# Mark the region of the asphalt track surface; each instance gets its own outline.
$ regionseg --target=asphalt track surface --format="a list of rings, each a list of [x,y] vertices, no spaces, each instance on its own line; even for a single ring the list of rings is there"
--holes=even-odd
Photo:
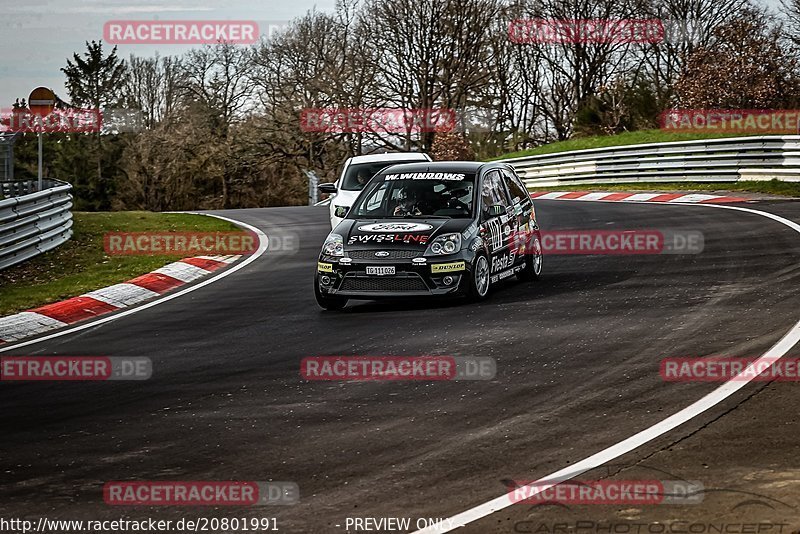
[[[320,245],[328,233],[327,208],[281,208],[225,211],[223,215],[254,225],[271,236],[298,236],[299,251],[270,251],[247,267],[199,290],[111,322],[7,352],[2,355],[76,355],[147,356],[153,360],[153,379],[142,382],[0,384],[2,443],[0,466],[0,517],[84,519],[214,517],[276,517],[281,532],[343,532],[348,517],[445,518],[504,494],[504,480],[533,480],[581,460],[667,417],[720,385],[712,383],[666,383],[659,377],[659,363],[664,357],[721,354],[757,357],[776,342],[800,319],[797,290],[800,279],[800,236],[789,228],[756,215],[706,207],[555,201],[535,202],[543,229],[666,229],[704,232],[705,250],[698,255],[547,256],[541,282],[503,284],[486,303],[438,302],[352,302],[344,312],[325,312],[316,307],[311,284]],[[776,426],[796,422],[796,405],[769,404],[770,385],[750,384],[729,399],[681,427],[631,453],[594,478],[622,472],[629,478],[705,479],[701,463],[683,465],[663,476],[628,469],[660,456],[664,468],[677,442],[700,440],[695,455],[716,456],[700,435],[708,429],[751,424],[748,446],[721,462],[724,473],[749,466],[755,456],[773,452],[778,469],[799,468],[796,450],[775,451],[776,434],[796,431],[797,426],[775,427],[768,440],[756,427],[766,417]],[[114,480],[292,480],[300,486],[301,503],[288,507],[237,508],[111,507],[102,502],[102,484]],[[498,367],[497,379],[485,382],[306,382],[299,375],[300,358],[321,355],[438,355],[494,357]],[[529,532],[519,522],[564,511],[517,505],[458,530],[462,532]],[[800,203],[759,201],[746,206],[800,221]],[[682,513],[674,508],[657,508],[636,514],[667,522]],[[583,507],[583,519],[630,512],[617,507]],[[710,499],[685,513],[694,516],[720,513]],[[745,423],[734,419],[760,396],[769,408],[749,411]]]

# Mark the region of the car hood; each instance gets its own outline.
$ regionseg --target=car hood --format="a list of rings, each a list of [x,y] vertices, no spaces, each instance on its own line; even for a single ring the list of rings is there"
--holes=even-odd
[[[345,250],[357,250],[381,248],[420,248],[424,250],[431,241],[437,236],[449,233],[462,232],[472,223],[472,219],[430,219],[416,218],[414,219],[345,219],[337,227],[335,232],[343,236]]]

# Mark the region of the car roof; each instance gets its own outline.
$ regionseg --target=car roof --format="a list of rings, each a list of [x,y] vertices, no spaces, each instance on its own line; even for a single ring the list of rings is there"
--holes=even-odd
[[[350,165],[354,164],[378,162],[388,162],[402,160],[417,160],[421,162],[429,161],[424,153],[414,152],[401,152],[399,153],[387,153],[363,155],[350,158]]]
[[[483,167],[489,167],[498,168],[504,165],[494,162],[456,161],[440,161],[438,162],[406,163],[393,165],[387,169],[383,169],[386,173],[390,168],[392,173],[429,172],[455,172],[469,174],[478,174]]]

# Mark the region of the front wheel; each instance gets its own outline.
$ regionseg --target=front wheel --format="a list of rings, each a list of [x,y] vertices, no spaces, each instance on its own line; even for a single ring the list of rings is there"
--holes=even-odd
[[[523,269],[516,275],[520,281],[526,281],[537,280],[541,278],[543,267],[543,255],[540,237],[536,235],[533,240],[530,251],[526,250],[525,261]]]
[[[314,281],[315,297],[319,306],[326,310],[333,311],[341,310],[346,306],[348,299],[340,297],[335,297],[323,295],[320,290],[318,277],[315,277]]]
[[[490,284],[490,272],[488,259],[484,254],[480,254],[475,260],[470,278],[469,289],[468,295],[471,301],[476,301],[484,300],[488,295]]]

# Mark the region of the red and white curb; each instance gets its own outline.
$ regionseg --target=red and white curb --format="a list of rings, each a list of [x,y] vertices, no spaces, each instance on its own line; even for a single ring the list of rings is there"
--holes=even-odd
[[[117,284],[87,293],[83,295],[16,314],[0,318],[0,343],[16,341],[135,305],[154,298],[176,288],[208,275],[238,260],[242,256],[236,255],[228,256],[201,256],[183,259],[123,283]]]
[[[552,200],[606,201],[664,203],[725,203],[744,202],[750,200],[745,198],[726,196],[690,193],[629,193],[593,192],[581,191],[573,192],[566,191],[562,192],[537,192],[531,193],[531,198],[535,199]]]

